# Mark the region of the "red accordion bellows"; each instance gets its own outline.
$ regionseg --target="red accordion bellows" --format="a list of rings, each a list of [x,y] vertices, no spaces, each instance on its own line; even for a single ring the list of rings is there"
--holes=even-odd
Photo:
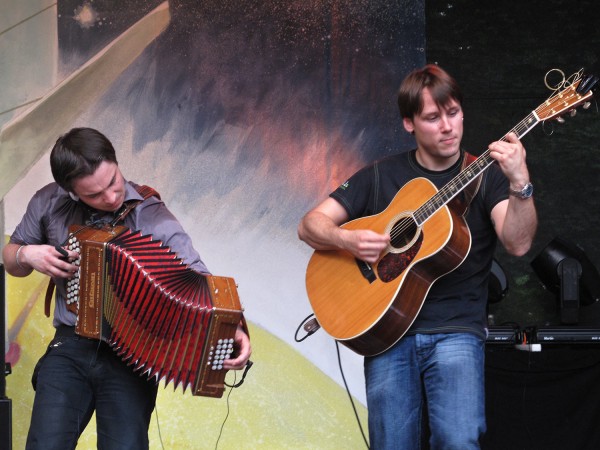
[[[233,278],[201,275],[188,267],[167,247],[140,232],[132,232],[124,227],[96,228],[72,226],[70,230],[74,247],[79,246],[81,257],[80,261],[77,333],[86,337],[102,339],[108,342],[122,359],[143,375],[174,384],[175,389],[181,385],[184,391],[190,386],[194,395],[221,397],[224,390],[224,379],[226,372],[222,367],[223,360],[229,357],[233,351],[233,337],[242,317],[242,310]]]

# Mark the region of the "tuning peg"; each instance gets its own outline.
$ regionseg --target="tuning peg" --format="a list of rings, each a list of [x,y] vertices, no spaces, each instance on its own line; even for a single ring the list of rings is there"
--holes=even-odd
[[[562,124],[565,123],[565,119],[564,118],[559,116],[559,117],[556,118],[556,121]]]
[[[571,117],[574,117],[576,115],[577,111],[578,110],[574,109],[569,112],[571,113],[569,113]]]
[[[585,102],[582,107],[587,110],[591,106],[591,102]]]

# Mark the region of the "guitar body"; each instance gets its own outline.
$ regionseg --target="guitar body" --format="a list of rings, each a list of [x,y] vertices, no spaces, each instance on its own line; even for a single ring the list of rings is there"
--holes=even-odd
[[[337,340],[359,354],[366,356],[376,355],[388,349],[404,336],[416,318],[433,283],[441,276],[452,271],[463,262],[470,249],[471,239],[467,225],[463,217],[455,213],[451,207],[444,206],[436,212],[420,227],[415,225],[412,214],[438,191],[428,179],[417,178],[404,185],[386,209],[379,214],[354,220],[341,226],[347,229],[368,229],[381,233],[391,233],[392,243],[373,267],[356,259],[348,252],[339,250],[315,251],[309,262],[306,277],[307,293],[316,318],[325,331]]]

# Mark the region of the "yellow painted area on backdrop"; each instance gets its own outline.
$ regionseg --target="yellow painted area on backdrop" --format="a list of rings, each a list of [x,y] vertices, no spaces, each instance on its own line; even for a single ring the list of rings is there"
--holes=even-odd
[[[150,449],[364,449],[365,445],[345,391],[289,345],[259,327],[250,324],[254,364],[241,387],[231,391],[227,389],[222,399],[194,397],[180,389],[174,392],[172,385],[159,389],[157,408],[153,416],[149,433]],[[53,335],[51,320],[44,315],[43,306],[47,277],[35,273],[26,278],[7,277],[8,329],[14,342],[11,353],[20,348],[18,360],[7,378],[7,395],[13,403],[13,449],[24,448],[34,394],[30,381],[33,368]],[[95,420],[94,416],[78,443],[78,449],[96,449]],[[366,407],[355,401],[362,425],[366,428]],[[228,384],[234,383],[233,371],[228,376]]]

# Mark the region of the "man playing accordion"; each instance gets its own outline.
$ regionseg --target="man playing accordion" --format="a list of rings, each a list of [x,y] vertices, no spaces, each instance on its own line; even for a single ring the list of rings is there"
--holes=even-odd
[[[203,274],[210,274],[192,244],[191,239],[157,195],[143,195],[139,185],[125,180],[119,168],[114,148],[103,134],[91,128],[75,128],[59,138],[51,152],[50,161],[54,182],[40,189],[29,202],[26,212],[3,251],[5,270],[13,276],[25,277],[35,270],[51,277],[56,286],[56,299],[53,318],[56,334],[34,370],[33,380],[36,391],[26,448],[63,449],[75,448],[78,438],[96,411],[98,448],[148,449],[148,424],[156,402],[157,383],[135,372],[105,342],[81,337],[74,333],[77,317],[66,305],[66,281],[78,271],[78,253],[63,246],[72,224],[119,224],[152,236],[166,245],[193,271]],[[248,362],[252,350],[245,326],[241,322],[235,333],[233,355],[223,363],[223,369],[242,369]],[[136,205],[128,210],[127,205]]]

